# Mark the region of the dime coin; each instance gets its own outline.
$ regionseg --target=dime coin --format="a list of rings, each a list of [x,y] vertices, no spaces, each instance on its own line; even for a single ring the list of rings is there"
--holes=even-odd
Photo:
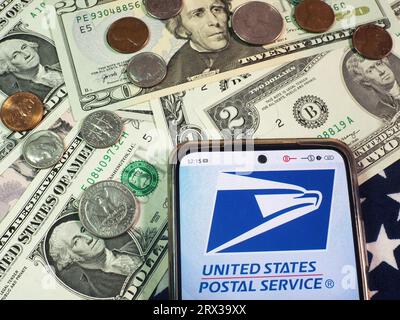
[[[295,18],[299,26],[303,29],[309,32],[316,33],[320,33],[325,32],[331,28],[335,21],[335,15],[333,10],[330,5],[321,0],[302,0],[300,4],[296,6],[295,11]]]
[[[47,130],[43,130],[34,133],[28,137],[23,146],[22,154],[27,163],[31,166],[35,168],[42,169],[49,168],[55,165],[61,158],[63,154],[64,150],[64,144],[62,138],[55,133],[51,131]]]
[[[138,208],[135,197],[128,187],[119,182],[110,180],[106,180],[95,184],[85,190],[79,203],[79,216],[82,223],[87,230],[93,234],[101,238],[110,238],[118,236],[129,230],[137,219],[138,213]]]
[[[149,30],[146,24],[142,20],[132,17],[124,17],[112,23],[108,30],[107,35],[107,41],[111,48],[121,53],[127,54],[134,53],[142,49],[146,44],[149,38]]]
[[[379,60],[389,55],[393,47],[393,41],[391,36],[384,28],[371,24],[366,24],[368,25],[363,25],[357,28],[353,35],[353,45],[359,54],[368,59],[375,60]]]
[[[4,101],[0,112],[0,116],[3,123],[6,127],[13,131],[19,131],[17,132],[26,131],[35,128],[39,124],[43,117],[44,111],[44,106],[41,100],[35,95],[29,92],[20,92],[14,94],[10,96]]]
[[[123,128],[123,123],[120,117],[116,113],[109,111],[101,110],[92,113],[85,118],[82,123],[81,130],[81,135],[86,142],[86,143],[95,148],[100,149],[108,148],[112,146],[117,143],[121,135]]]
[[[182,8],[182,0],[145,0],[145,5],[148,13],[155,18],[163,20],[169,19],[179,14]]]
[[[127,69],[127,74],[132,83],[141,88],[149,88],[154,86],[162,82],[165,77],[167,73],[167,67],[165,62],[163,58],[156,54],[149,52],[145,52],[136,55],[132,58],[128,64]]]
[[[256,45],[263,45],[271,43],[278,39],[281,34],[283,33],[284,23],[282,16],[276,8],[267,3],[258,1],[250,1],[238,7],[234,12],[232,18],[232,27],[237,36],[242,40],[248,43]]]

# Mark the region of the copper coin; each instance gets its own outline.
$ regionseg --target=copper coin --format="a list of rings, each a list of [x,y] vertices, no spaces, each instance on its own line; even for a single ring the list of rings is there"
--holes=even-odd
[[[268,3],[257,1],[250,1],[238,7],[234,12],[232,18],[232,27],[237,36],[242,40],[250,44],[257,45],[265,45],[273,42],[278,39],[282,33],[284,26],[283,18],[277,9]]]
[[[148,13],[155,18],[163,20],[169,19],[179,14],[182,9],[182,0],[145,0],[145,5]]]
[[[366,24],[368,25],[363,25],[357,28],[353,35],[353,45],[359,54],[368,59],[375,60],[379,60],[389,55],[393,47],[393,41],[391,36],[384,28],[371,24]]]
[[[144,22],[139,19],[132,17],[124,17],[112,23],[108,30],[107,35],[107,41],[111,48],[121,53],[127,54],[134,53],[142,49],[146,44],[149,38],[149,30],[147,26]]]
[[[330,29],[335,22],[335,15],[333,10],[331,6],[320,0],[303,0],[295,9],[295,18],[299,26],[303,29],[309,32],[316,33],[320,33],[325,32]]]
[[[10,129],[10,130],[20,132],[29,130],[35,128],[39,124],[43,117],[44,111],[44,107],[43,103],[40,98],[33,94],[29,92],[20,92],[12,95],[7,98],[3,103],[2,107],[0,111],[0,117],[4,125]]]

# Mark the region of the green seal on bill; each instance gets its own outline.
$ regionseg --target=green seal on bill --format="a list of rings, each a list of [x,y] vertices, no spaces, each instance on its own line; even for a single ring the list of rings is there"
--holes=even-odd
[[[157,171],[155,167],[149,163],[145,161],[135,161],[131,163],[123,170],[121,178],[122,183],[127,186],[133,191],[136,196],[140,197],[148,195],[153,192],[156,188],[158,184],[159,180],[159,176]]]

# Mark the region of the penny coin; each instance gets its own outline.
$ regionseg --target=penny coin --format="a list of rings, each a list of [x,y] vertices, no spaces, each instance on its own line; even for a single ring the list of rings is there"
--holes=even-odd
[[[58,163],[62,156],[64,151],[64,144],[62,138],[55,133],[51,131],[47,130],[42,130],[34,133],[28,137],[23,146],[22,154],[27,163],[34,168],[43,169],[49,168],[53,166]]]
[[[359,54],[368,59],[375,60],[379,60],[389,55],[393,47],[393,41],[391,36],[384,28],[371,24],[366,24],[368,25],[363,25],[357,28],[353,35],[353,45]]]
[[[142,49],[146,44],[149,38],[149,30],[146,24],[142,20],[132,17],[124,17],[113,22],[109,28],[107,34],[107,41],[111,48],[112,48],[118,52],[126,54],[134,53]]]
[[[81,130],[81,134],[82,138],[86,141],[86,143],[95,148],[100,149],[108,148],[112,146],[117,143],[121,135],[123,128],[123,123],[120,117],[116,113],[109,111],[101,110],[92,113],[85,118],[82,123]]]
[[[277,9],[268,3],[257,1],[250,1],[238,7],[234,12],[232,18],[232,27],[237,36],[242,40],[250,44],[259,45],[263,45],[271,43],[278,39],[283,32],[284,24],[283,18]]]
[[[101,238],[110,238],[118,236],[129,230],[137,219],[135,219],[138,215],[138,207],[134,195],[130,189],[120,182],[109,180],[105,180],[97,183],[87,188],[80,199],[79,206],[79,216],[82,223],[89,232]]]
[[[155,18],[162,20],[164,20],[169,19],[179,14],[182,9],[182,0],[146,0],[145,3],[146,8],[148,13]]]
[[[153,87],[158,84],[162,82],[165,77],[167,73],[167,67],[166,63],[163,58],[156,54],[149,52],[146,52],[135,55],[128,64],[127,69],[127,74],[132,83],[141,88],[148,88]]]
[[[331,6],[320,0],[303,0],[300,4],[296,6],[295,11],[295,18],[299,26],[303,29],[309,32],[316,33],[321,33],[325,32],[331,28],[335,21],[335,15],[333,10]]]
[[[4,101],[0,111],[0,117],[4,125],[11,130],[20,132],[29,130],[35,128],[39,124],[43,117],[44,111],[44,106],[40,98],[33,94],[29,92],[20,92],[14,94],[10,96]]]

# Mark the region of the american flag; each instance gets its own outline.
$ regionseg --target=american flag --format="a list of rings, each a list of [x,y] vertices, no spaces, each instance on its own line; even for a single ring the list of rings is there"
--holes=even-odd
[[[400,160],[360,186],[360,190],[362,213],[364,219],[369,265],[368,279],[371,299],[375,300],[400,299],[400,190]]]

